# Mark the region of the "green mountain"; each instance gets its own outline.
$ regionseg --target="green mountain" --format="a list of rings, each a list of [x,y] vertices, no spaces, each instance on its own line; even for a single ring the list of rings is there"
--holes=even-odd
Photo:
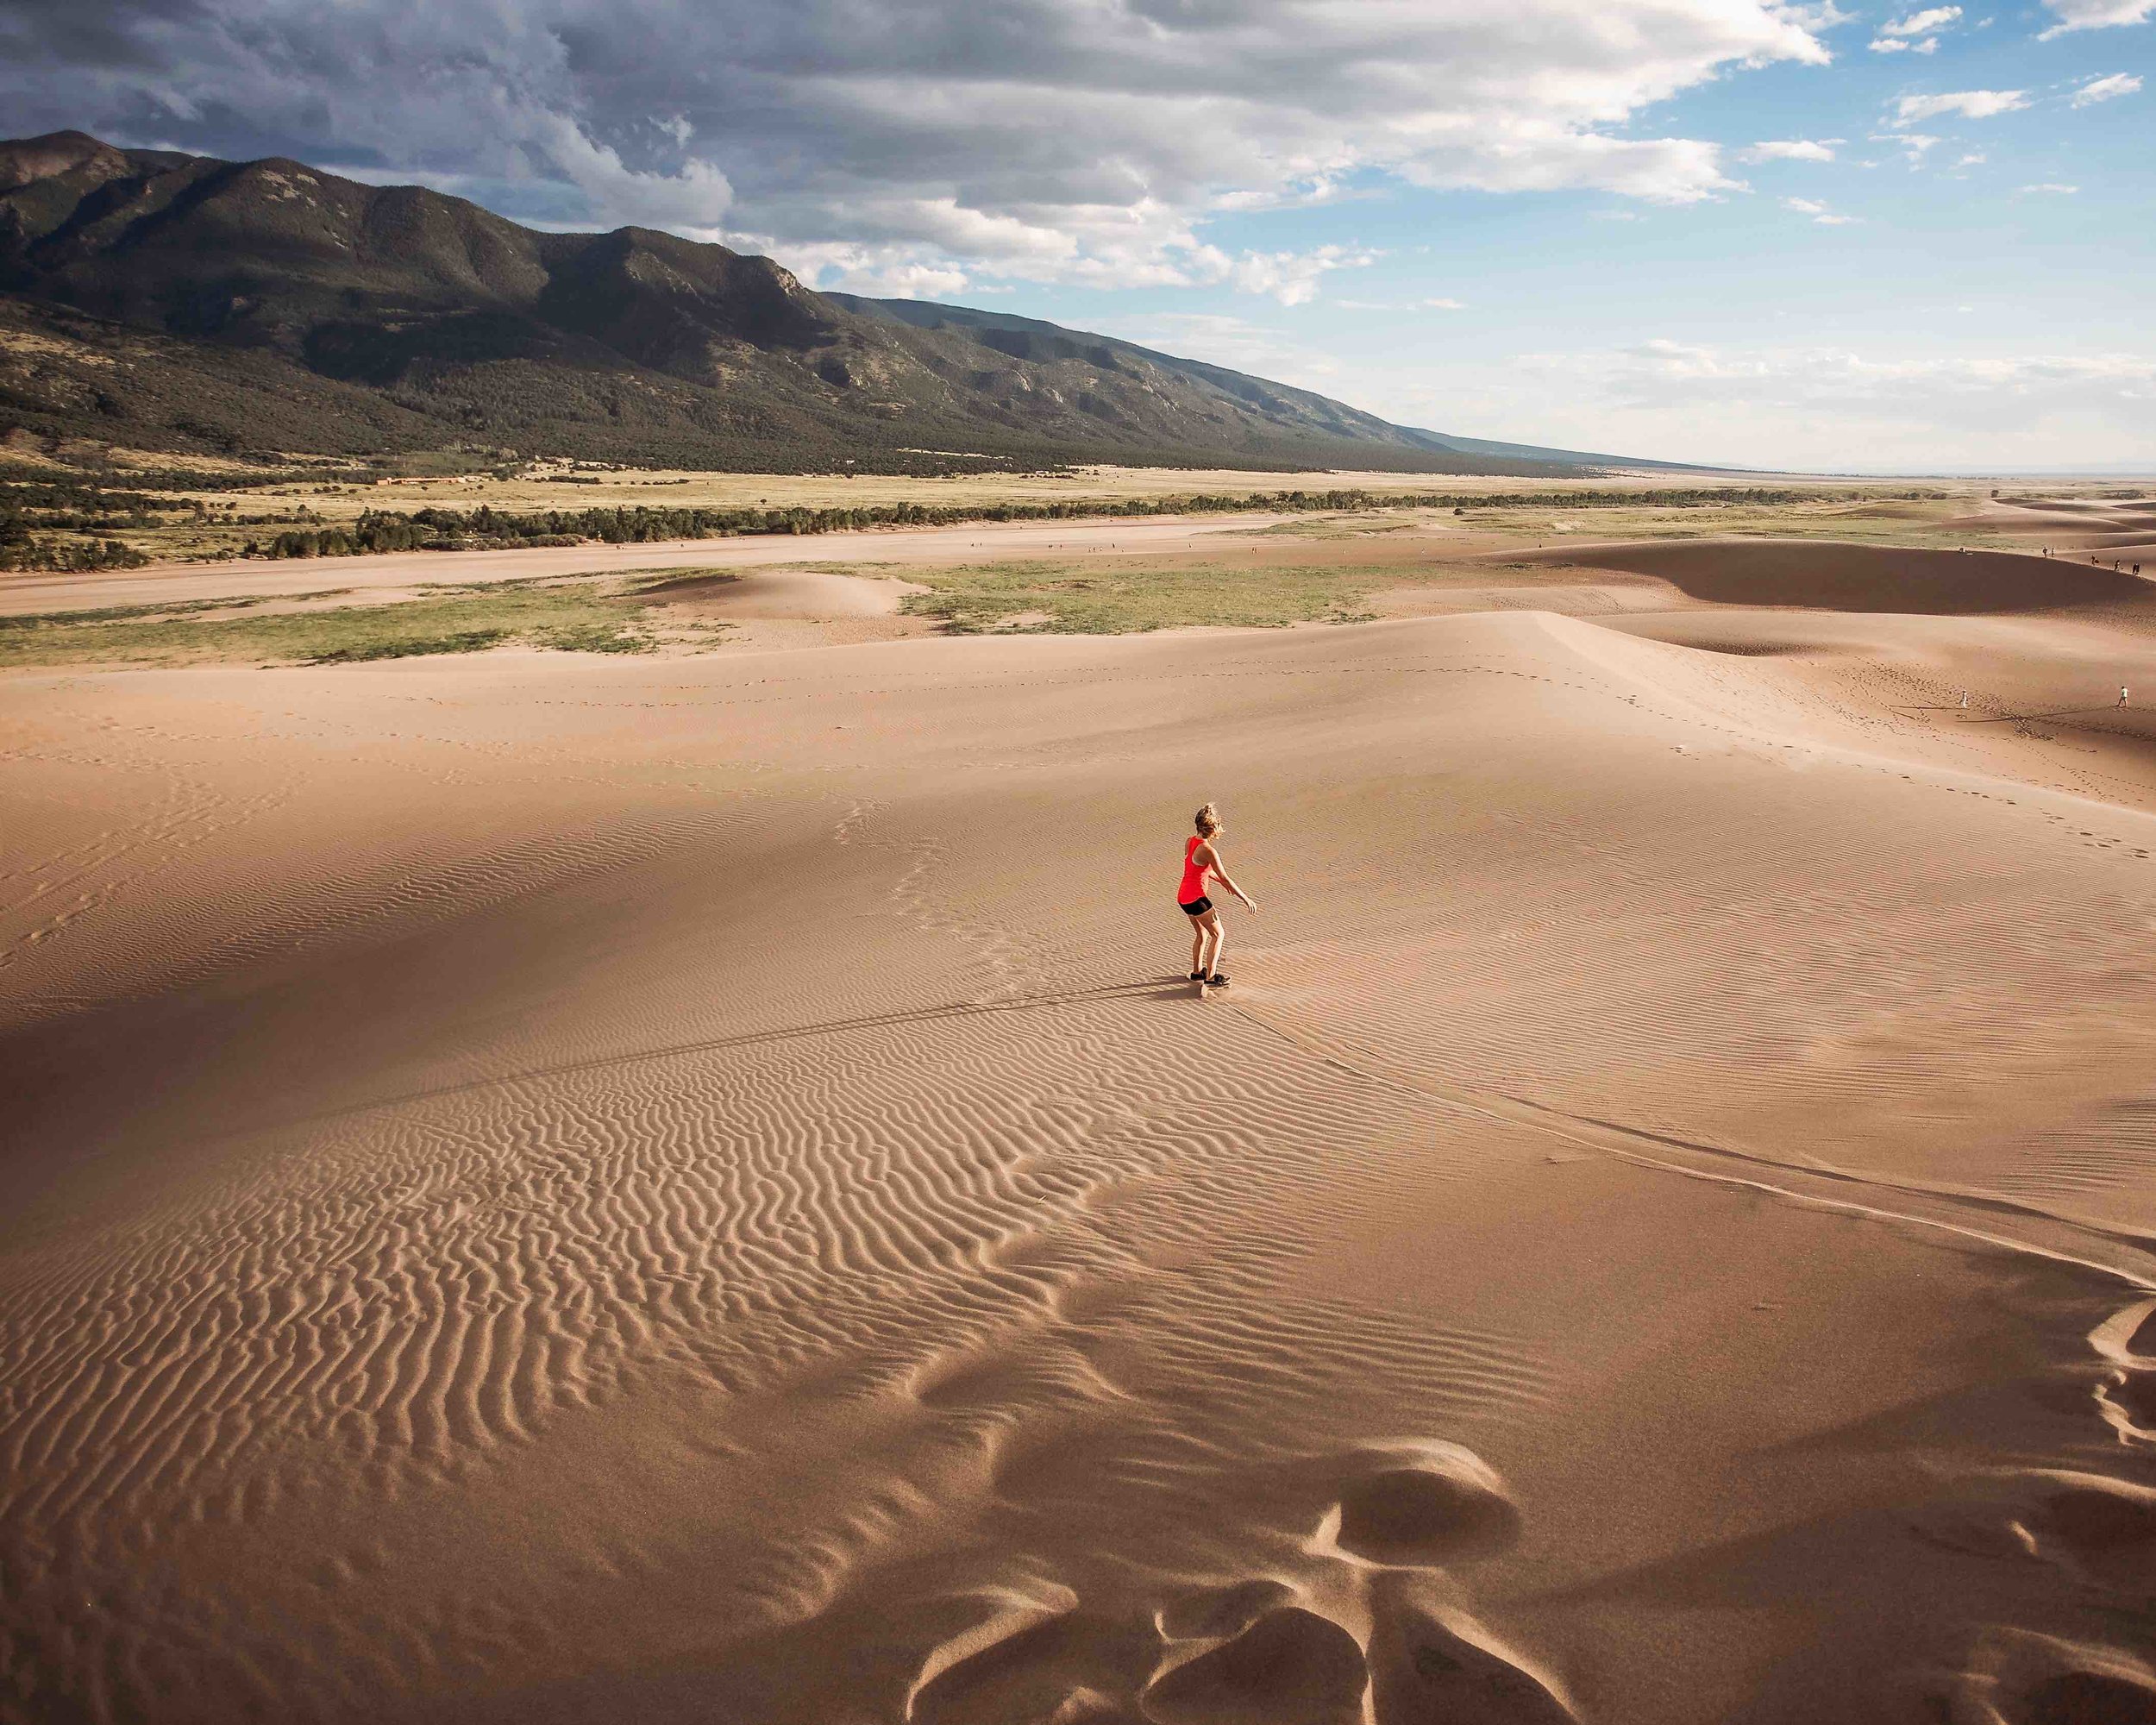
[[[75,440],[179,452],[372,454],[450,446],[694,467],[779,469],[916,467],[956,451],[1007,461],[1377,468],[1406,472],[1551,473],[1579,462],[1566,452],[1473,443],[1401,427],[1316,394],[1044,323],[950,307],[814,292],[772,260],[635,227],[598,235],[536,232],[461,199],[417,187],[367,185],[279,158],[240,164],[169,152],[118,149],[79,132],[0,143],[0,437]]]

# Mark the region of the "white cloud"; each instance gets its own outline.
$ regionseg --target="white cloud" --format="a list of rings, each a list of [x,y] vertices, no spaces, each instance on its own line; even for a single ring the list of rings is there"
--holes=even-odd
[[[1823,31],[1849,22],[1854,15],[1839,9],[1833,0],[1799,0],[1799,3],[1784,3],[1779,9],[1781,14],[1791,22],[1809,31]]]
[[[2139,74],[2118,73],[2090,78],[2074,91],[2071,99],[2073,106],[2080,108],[2137,93],[2143,88],[2143,79]]]
[[[1682,400],[1727,391],[1766,403],[1795,406],[1809,402],[1907,400],[1927,395],[1943,400],[1994,396],[2025,398],[2083,387],[2111,391],[2134,405],[2156,401],[2156,354],[1907,357],[1883,358],[1838,348],[1730,350],[1702,344],[1661,339],[1597,355],[1570,354],[1540,362],[1576,366],[1609,388]]]
[[[1777,160],[1827,163],[1835,160],[1834,147],[1845,141],[1839,139],[1816,141],[1799,140],[1761,141],[1742,152],[1743,159],[1752,163]]]
[[[1222,213],[1312,207],[1335,203],[1358,195],[1339,178],[1329,173],[1315,173],[1284,186],[1224,191],[1213,199],[1209,207]]]
[[[1944,141],[1938,135],[1911,132],[1871,135],[1870,141],[1890,144],[1902,150],[1910,166],[1915,167],[1921,163],[1929,151]]]
[[[1906,38],[1932,34],[1958,21],[1962,16],[1962,8],[1950,5],[1923,9],[1881,26],[1878,33],[1883,36]]]
[[[2079,189],[2076,185],[2047,182],[2024,185],[2020,191],[2024,194],[2071,196],[2078,193]]]
[[[721,241],[734,192],[726,175],[709,161],[686,156],[674,172],[630,168],[617,149],[599,144],[561,116],[536,113],[521,118],[535,149],[542,148],[556,177],[545,183],[546,195],[531,198],[530,177],[518,174],[470,173],[404,166],[387,168],[370,164],[337,164],[336,172],[373,185],[415,184],[497,208],[509,208],[525,224],[548,231],[590,227],[589,209],[606,209],[613,223],[666,229],[700,241]],[[674,127],[661,123],[652,129],[673,137]],[[161,141],[150,147],[179,147]]]
[[[1357,311],[1376,311],[1411,313],[1426,310],[1460,310],[1467,309],[1467,303],[1457,298],[1437,297],[1426,298],[1410,302],[1376,301],[1342,297],[1329,300],[1328,304],[1341,310]]]
[[[1935,53],[1938,45],[1937,34],[1961,18],[1963,10],[1958,6],[1944,6],[1922,9],[1883,25],[1869,46],[1870,51],[1880,53],[1910,52],[1923,54]]]
[[[1307,252],[1247,253],[1232,260],[1208,247],[1199,254],[1200,276],[1208,273],[1246,292],[1269,295],[1285,305],[1303,304],[1316,297],[1318,281],[1325,274],[1338,269],[1364,267],[1376,261],[1377,254],[1328,245]]]
[[[710,161],[693,157],[684,160],[674,172],[631,170],[615,148],[596,141],[564,116],[535,116],[530,125],[535,140],[593,204],[609,210],[617,223],[673,229],[702,236],[710,235],[734,202],[729,177]]]
[[[880,268],[855,269],[842,273],[837,280],[825,284],[841,290],[872,297],[918,299],[940,299],[966,291],[969,281],[963,271],[904,261]]]
[[[1357,196],[1387,182],[1502,192],[1583,190],[1679,205],[1737,190],[1718,144],[1641,128],[1658,104],[1746,67],[1831,60],[1818,34],[1839,13],[1762,0],[1008,0],[987,13],[973,0],[865,6],[854,0],[465,0],[416,8],[404,0],[70,1],[79,29],[11,31],[0,8],[0,104],[21,131],[70,124],[227,155],[292,154],[374,177],[485,185],[506,213],[561,225],[638,222],[695,235],[759,235],[793,254],[850,247],[863,255],[840,271],[915,266],[943,275],[1110,285],[1221,280],[1275,297],[1304,296],[1341,260],[1213,252],[1201,229],[1221,212]]]
[[[1794,212],[1809,216],[1817,225],[1851,225],[1857,218],[1833,212],[1828,205],[1817,200],[1790,197],[1782,199],[1783,205]]]
[[[2039,40],[2049,40],[2067,33],[2092,28],[2124,26],[2142,22],[2156,13],[2156,0],[2044,0],[2045,7],[2061,21],[2042,33]]]
[[[1100,288],[1226,286],[1296,305],[1314,298],[1319,280],[1333,271],[1368,267],[1380,254],[1330,244],[1306,251],[1230,253],[1197,240],[1188,229],[1169,234],[1157,249],[1131,248],[1117,254],[1081,254],[1075,242],[1050,229],[1013,232],[990,226],[987,237],[1000,243],[993,268],[1019,279],[1053,279],[1059,275]],[[994,291],[955,264],[924,260],[907,241],[893,238],[875,242],[799,242],[765,233],[727,230],[717,236],[736,249],[770,254],[813,286],[881,297],[937,298],[964,291],[976,293]],[[958,239],[979,236],[962,216],[943,210],[956,233],[917,210],[928,230]],[[862,213],[862,226],[890,223],[891,210]]]
[[[1904,96],[1896,100],[1896,123],[1903,125],[1952,114],[1974,120],[2024,109],[2029,105],[2025,91],[1982,90],[1926,95]]]

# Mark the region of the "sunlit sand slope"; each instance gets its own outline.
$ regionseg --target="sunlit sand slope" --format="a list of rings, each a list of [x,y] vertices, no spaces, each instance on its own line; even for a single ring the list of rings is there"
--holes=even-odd
[[[2122,547],[2156,546],[2156,505],[2146,496],[2115,498],[2065,498],[1987,500],[1971,513],[1949,519],[1945,526],[2034,539],[2057,549],[2111,551]]]
[[[15,1719],[1026,1722],[2049,1721],[2151,1716],[2145,1607],[2156,1577],[2156,1323],[2143,1328],[2156,1188],[2153,731],[2129,708],[2092,758],[2064,728],[1962,723],[1961,679],[1998,711],[2096,687],[2150,657],[2132,621],[2008,616],[1981,568],[1982,605],[1945,577],[1929,617],[1667,610],[1620,629],[1532,611],[1269,633],[939,640],[646,662],[509,654],[331,670],[17,677],[8,681],[0,969],[10,1103],[0,1134],[0,1716]],[[1169,889],[1191,808],[1225,806],[1227,854],[1263,914],[1232,913],[1226,991],[1198,999]]]

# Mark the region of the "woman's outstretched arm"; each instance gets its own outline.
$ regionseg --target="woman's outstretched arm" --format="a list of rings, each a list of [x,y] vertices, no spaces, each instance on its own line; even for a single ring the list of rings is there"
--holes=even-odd
[[[1224,862],[1216,848],[1209,844],[1206,848],[1210,859],[1209,867],[1213,875],[1225,889],[1255,913],[1257,907],[1226,873]]]

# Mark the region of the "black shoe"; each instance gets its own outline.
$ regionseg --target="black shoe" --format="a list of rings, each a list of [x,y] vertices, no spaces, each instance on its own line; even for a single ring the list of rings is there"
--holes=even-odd
[[[1196,982],[1202,982],[1206,980],[1204,972],[1194,970],[1188,974],[1188,980]]]
[[[1215,973],[1205,979],[1206,985],[1213,988],[1224,988],[1228,986],[1230,979],[1224,974]]]

